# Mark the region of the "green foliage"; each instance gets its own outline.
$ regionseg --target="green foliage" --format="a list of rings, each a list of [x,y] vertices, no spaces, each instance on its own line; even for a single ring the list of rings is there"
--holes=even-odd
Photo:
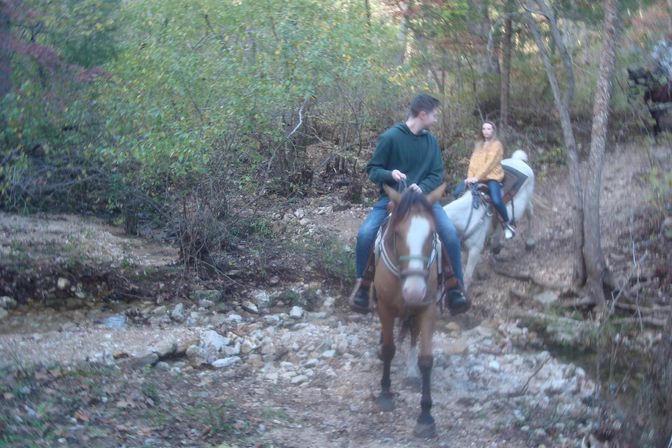
[[[45,42],[58,49],[66,62],[84,67],[91,67],[103,64],[116,56],[116,34],[119,25],[117,21],[116,13],[121,6],[121,0],[63,0],[56,2],[45,0],[26,1],[26,7],[35,8],[40,14],[40,22],[45,30],[43,38]]]
[[[658,209],[667,215],[672,215],[672,172],[668,171],[661,171],[658,166],[654,166],[649,174],[649,182],[651,186],[651,199],[657,209]]]

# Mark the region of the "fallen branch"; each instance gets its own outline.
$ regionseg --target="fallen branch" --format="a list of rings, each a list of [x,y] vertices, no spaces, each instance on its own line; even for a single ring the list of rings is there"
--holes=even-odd
[[[551,358],[551,356],[548,356],[537,368],[527,380],[525,384],[523,386],[519,391],[519,395],[523,395],[526,392],[530,382],[540,371],[544,366]]]
[[[618,319],[615,323],[622,324],[636,324],[640,325],[645,324],[657,327],[664,328],[665,326],[665,320],[652,317],[635,317],[631,318]]]
[[[536,277],[532,274],[524,273],[515,273],[507,271],[497,267],[497,265],[493,263],[492,268],[495,273],[502,276],[518,280],[530,282],[545,289],[562,290],[563,286],[552,284]]]
[[[567,308],[590,308],[595,307],[596,303],[594,299],[590,297],[582,297],[584,298],[576,299],[567,303],[562,303],[560,307]]]
[[[672,306],[651,307],[646,307],[620,302],[616,304],[616,308],[623,310],[641,313],[641,314],[645,315],[649,315],[665,313],[672,313]]]

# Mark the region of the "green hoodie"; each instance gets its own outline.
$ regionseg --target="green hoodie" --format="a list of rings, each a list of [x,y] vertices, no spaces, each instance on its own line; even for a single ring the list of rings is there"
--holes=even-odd
[[[392,177],[392,171],[396,169],[407,175],[406,183],[408,185],[415,183],[426,193],[430,192],[440,185],[444,176],[444,168],[439,147],[435,138],[430,132],[423,130],[419,135],[413,134],[405,123],[399,123],[381,134],[378,140],[375,152],[366,167],[369,179],[374,182],[381,184],[381,195],[385,196],[381,183],[385,183],[395,188],[397,184]]]

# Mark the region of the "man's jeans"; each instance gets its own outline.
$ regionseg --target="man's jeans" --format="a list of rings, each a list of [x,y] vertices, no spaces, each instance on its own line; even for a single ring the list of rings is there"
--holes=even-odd
[[[369,255],[373,247],[378,229],[388,214],[387,205],[389,202],[389,198],[383,197],[376,202],[364,221],[358,232],[356,248],[356,274],[357,278],[362,278],[365,270]],[[445,247],[455,275],[461,286],[464,286],[461,259],[461,255],[460,242],[457,236],[456,230],[452,222],[443,209],[439,202],[435,202],[432,207],[438,234],[443,246]]]

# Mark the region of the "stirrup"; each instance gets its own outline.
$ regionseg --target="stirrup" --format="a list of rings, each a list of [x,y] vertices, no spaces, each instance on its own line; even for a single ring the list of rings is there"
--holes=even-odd
[[[504,235],[506,240],[513,238],[516,234],[516,229],[508,223],[504,223]]]

